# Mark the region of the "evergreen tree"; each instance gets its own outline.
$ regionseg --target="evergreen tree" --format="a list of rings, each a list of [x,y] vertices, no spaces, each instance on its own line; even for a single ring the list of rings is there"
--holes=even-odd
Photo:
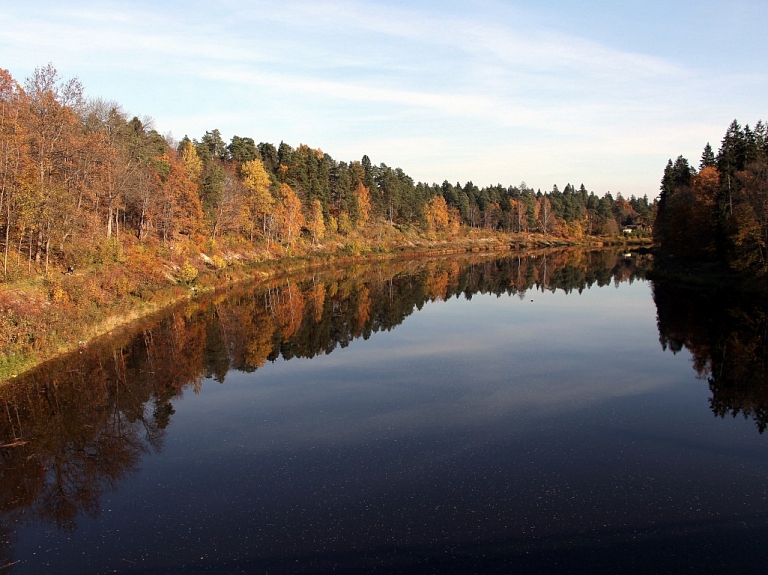
[[[232,137],[230,144],[227,147],[229,157],[239,164],[242,164],[248,161],[253,160],[259,157],[259,152],[253,139],[248,137],[242,138],[236,135]]]
[[[225,160],[229,159],[229,152],[225,143],[222,138],[218,128],[211,131],[207,131],[201,139],[200,146],[205,147],[207,150],[211,158],[218,160]]]
[[[276,175],[279,165],[278,152],[274,145],[270,143],[265,143],[261,142],[258,146],[260,156],[265,169],[272,175]]]
[[[657,216],[654,228],[654,240],[662,247],[671,245],[671,236],[675,231],[674,227],[679,220],[673,216],[671,207],[673,198],[678,191],[688,188],[695,171],[683,156],[678,156],[674,164],[669,159],[661,182]]]
[[[712,167],[716,166],[716,159],[710,143],[708,142],[705,147],[702,154],[699,166],[699,170],[702,170],[707,167]]]

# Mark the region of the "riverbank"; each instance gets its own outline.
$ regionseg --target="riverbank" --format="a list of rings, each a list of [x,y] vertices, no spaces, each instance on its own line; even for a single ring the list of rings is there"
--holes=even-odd
[[[259,250],[243,245],[213,246],[206,252],[193,252],[188,246],[177,249],[125,242],[95,265],[52,271],[47,274],[33,274],[12,282],[0,283],[0,382],[6,381],[53,357],[74,351],[91,341],[199,294],[244,281],[262,280],[315,267],[342,266],[378,259],[484,252],[502,253],[518,250],[575,246],[600,248],[615,245],[631,245],[625,238],[603,238],[586,241],[531,234],[503,234],[470,229],[451,237],[431,237],[403,234],[367,239],[357,237],[337,238],[322,245],[306,245],[292,253],[272,248]]]

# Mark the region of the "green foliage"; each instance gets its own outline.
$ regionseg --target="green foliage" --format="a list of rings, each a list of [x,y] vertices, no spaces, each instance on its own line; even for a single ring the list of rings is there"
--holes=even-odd
[[[338,232],[344,235],[350,234],[353,230],[353,226],[351,220],[349,216],[346,212],[342,212],[339,217],[337,224],[338,228]]]
[[[705,147],[703,151],[699,166],[699,170],[709,167],[716,167],[716,159],[713,151],[709,142],[708,142]]]
[[[240,164],[247,162],[245,161],[253,160],[260,157],[258,150],[253,139],[249,137],[242,138],[238,136],[233,136],[230,143],[227,147],[227,150],[230,158]]]

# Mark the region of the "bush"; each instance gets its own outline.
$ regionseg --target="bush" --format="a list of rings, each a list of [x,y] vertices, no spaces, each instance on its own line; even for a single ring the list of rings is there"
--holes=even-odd
[[[198,271],[191,263],[187,261],[182,266],[179,273],[179,281],[188,284],[192,283],[196,279],[198,275]]]
[[[226,268],[227,264],[226,260],[222,257],[218,255],[214,255],[212,258],[212,262],[215,269],[218,270],[222,270],[222,269]]]

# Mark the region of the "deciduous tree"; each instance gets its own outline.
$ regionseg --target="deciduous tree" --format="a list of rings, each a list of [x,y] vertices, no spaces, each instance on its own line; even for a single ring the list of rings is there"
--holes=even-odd
[[[299,234],[305,222],[302,212],[302,208],[301,201],[291,187],[286,184],[281,184],[279,188],[279,197],[280,199],[279,208],[276,212],[277,223],[280,236],[283,242],[290,250]]]
[[[315,199],[312,203],[310,211],[310,215],[308,224],[312,237],[312,243],[313,245],[323,238],[325,231],[325,227],[322,204],[319,199]]]
[[[247,190],[246,200],[246,204],[249,211],[251,227],[250,238],[253,242],[253,233],[259,218],[262,220],[262,230],[266,234],[266,217],[271,208],[274,203],[274,199],[271,193],[271,180],[265,169],[261,160],[257,159],[253,159],[243,163],[240,170],[243,180],[243,184]]]
[[[428,229],[431,231],[438,232],[445,231],[449,226],[449,216],[447,204],[443,196],[439,195],[434,197],[428,202],[425,213]]]

